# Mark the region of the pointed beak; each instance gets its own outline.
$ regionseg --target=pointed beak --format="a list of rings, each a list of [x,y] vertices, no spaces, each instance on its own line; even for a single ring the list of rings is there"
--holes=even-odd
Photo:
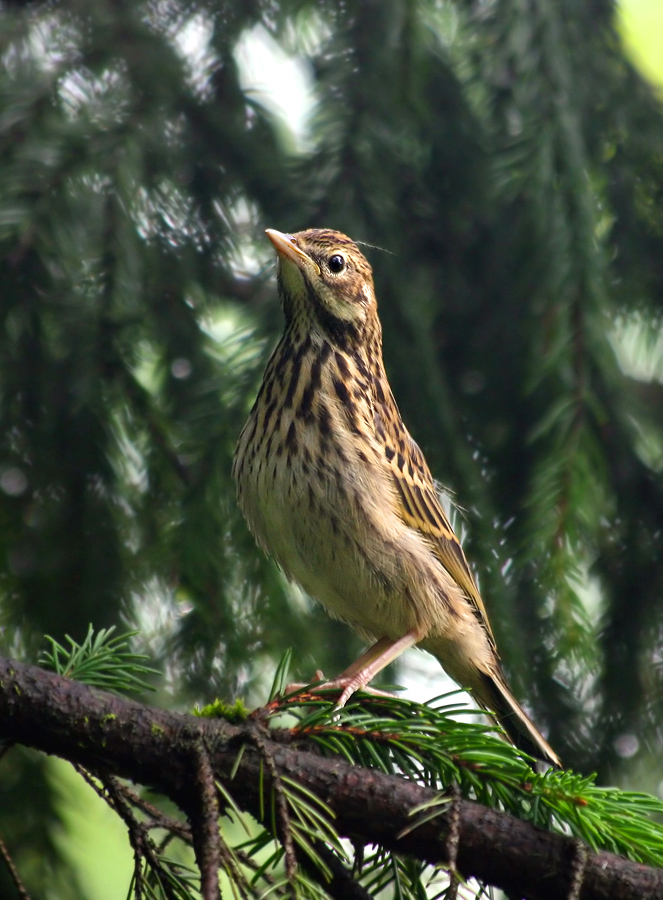
[[[291,235],[283,233],[273,229],[266,229],[266,234],[280,257],[290,261],[296,265],[299,269],[309,269],[313,267],[319,275],[320,273],[320,267],[313,260],[296,245],[295,240]]]

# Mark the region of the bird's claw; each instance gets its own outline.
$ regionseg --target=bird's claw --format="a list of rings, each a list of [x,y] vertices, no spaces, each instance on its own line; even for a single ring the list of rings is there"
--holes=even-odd
[[[344,707],[348,701],[357,691],[361,690],[373,696],[382,697],[394,697],[394,694],[367,686],[363,679],[356,676],[348,678],[341,677],[327,681],[321,671],[317,669],[313,680],[310,684],[294,683],[287,685],[283,693],[289,700],[291,695],[304,693],[313,694],[329,691],[341,691],[338,701],[335,705],[336,710]]]

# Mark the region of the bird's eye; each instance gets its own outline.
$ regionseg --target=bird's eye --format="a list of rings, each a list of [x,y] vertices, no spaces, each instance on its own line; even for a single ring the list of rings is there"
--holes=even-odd
[[[328,263],[328,268],[333,274],[337,274],[341,272],[345,267],[345,260],[343,256],[339,254],[335,254],[329,258]]]

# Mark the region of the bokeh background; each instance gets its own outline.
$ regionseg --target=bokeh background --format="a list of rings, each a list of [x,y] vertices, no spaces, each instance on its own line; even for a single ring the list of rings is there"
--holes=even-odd
[[[458,505],[456,522],[476,571],[511,681],[566,763],[605,782],[663,792],[663,52],[663,11],[658,0],[465,0],[37,0],[0,3],[0,601],[2,653],[36,662],[46,634],[82,640],[89,626],[140,630],[134,645],[160,669],[153,702],[185,709],[218,696],[262,702],[281,653],[293,647],[297,677],[341,670],[361,647],[357,639],[289,585],[256,548],[237,511],[230,476],[232,451],[280,327],[272,254],[262,229],[339,228],[365,244],[375,271],[388,373],[406,423]],[[31,890],[43,898],[125,897],[132,859],[122,828],[65,764],[14,749],[0,761],[0,831]],[[447,686],[423,655],[412,652],[393,675],[422,700]],[[0,896],[13,893],[0,866]]]

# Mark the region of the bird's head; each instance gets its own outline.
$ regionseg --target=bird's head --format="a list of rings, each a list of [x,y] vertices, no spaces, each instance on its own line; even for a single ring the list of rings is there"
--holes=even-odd
[[[280,293],[287,322],[296,324],[310,332],[318,332],[337,343],[354,343],[361,340],[369,324],[377,323],[376,303],[371,266],[352,240],[340,232],[324,229],[310,229],[290,235],[269,228],[266,233],[278,253],[278,279]]]

